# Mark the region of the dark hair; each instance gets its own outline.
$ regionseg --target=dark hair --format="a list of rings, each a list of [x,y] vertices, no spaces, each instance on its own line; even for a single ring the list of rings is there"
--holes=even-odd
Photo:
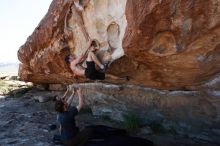
[[[94,39],[91,43],[91,46],[96,47],[98,47],[97,43]]]
[[[67,55],[65,58],[65,62],[69,64],[70,60],[69,62],[70,56],[71,55]]]
[[[79,4],[82,5],[83,4],[83,0],[79,0]]]
[[[63,101],[59,100],[58,99],[55,103],[55,111],[59,112],[63,112],[64,110],[64,105]]]

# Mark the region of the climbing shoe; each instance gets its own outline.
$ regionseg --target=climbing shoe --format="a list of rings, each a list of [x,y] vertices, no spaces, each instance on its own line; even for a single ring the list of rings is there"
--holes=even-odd
[[[108,66],[110,62],[106,62],[102,65],[104,65],[104,72],[106,72],[108,68]]]
[[[104,65],[103,69],[99,70],[103,73],[106,73],[107,70],[110,62],[105,62],[104,64],[103,62],[103,67]]]

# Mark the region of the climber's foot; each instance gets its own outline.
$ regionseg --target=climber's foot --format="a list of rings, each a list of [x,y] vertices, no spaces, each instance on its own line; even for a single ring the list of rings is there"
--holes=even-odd
[[[106,62],[102,65],[104,65],[104,72],[106,72],[108,68],[110,62],[108,62],[110,61]]]
[[[106,73],[107,70],[110,62],[109,61],[104,63],[103,64],[104,68],[101,70],[100,71],[104,73]]]

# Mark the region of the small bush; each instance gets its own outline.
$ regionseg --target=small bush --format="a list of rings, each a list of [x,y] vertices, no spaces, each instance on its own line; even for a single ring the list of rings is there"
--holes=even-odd
[[[110,116],[106,114],[102,114],[101,117],[102,120],[106,121],[110,121],[111,120]]]
[[[8,86],[4,81],[0,80],[0,87],[3,87]]]
[[[79,113],[80,114],[91,114],[92,112],[91,108],[89,106],[86,106],[82,107],[82,108]]]
[[[123,123],[125,128],[130,132],[132,132],[136,131],[139,127],[141,123],[140,117],[136,114],[132,112],[128,113],[123,115],[123,120],[124,122]]]
[[[153,122],[150,124],[149,125],[155,134],[156,133],[164,133],[177,134],[177,133],[174,127],[168,127],[162,126],[164,125],[158,122]]]
[[[156,122],[152,123],[151,122],[150,126],[152,130],[156,133],[165,133],[166,130],[164,129],[166,128],[162,127],[164,126],[159,123]]]
[[[10,97],[16,97],[14,98],[19,97],[20,97],[24,95],[30,90],[33,88],[18,88],[20,89],[16,89],[9,92],[8,95],[12,96]]]

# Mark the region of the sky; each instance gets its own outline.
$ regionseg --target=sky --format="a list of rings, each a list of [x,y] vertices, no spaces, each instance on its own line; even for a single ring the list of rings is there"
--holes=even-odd
[[[47,12],[52,1],[53,0],[0,0],[0,16],[1,20],[0,27],[0,63],[3,62],[8,62],[12,63],[15,62],[15,63],[19,62],[17,58],[17,52],[20,46],[24,44],[29,36],[30,36],[41,20],[45,15]]]

